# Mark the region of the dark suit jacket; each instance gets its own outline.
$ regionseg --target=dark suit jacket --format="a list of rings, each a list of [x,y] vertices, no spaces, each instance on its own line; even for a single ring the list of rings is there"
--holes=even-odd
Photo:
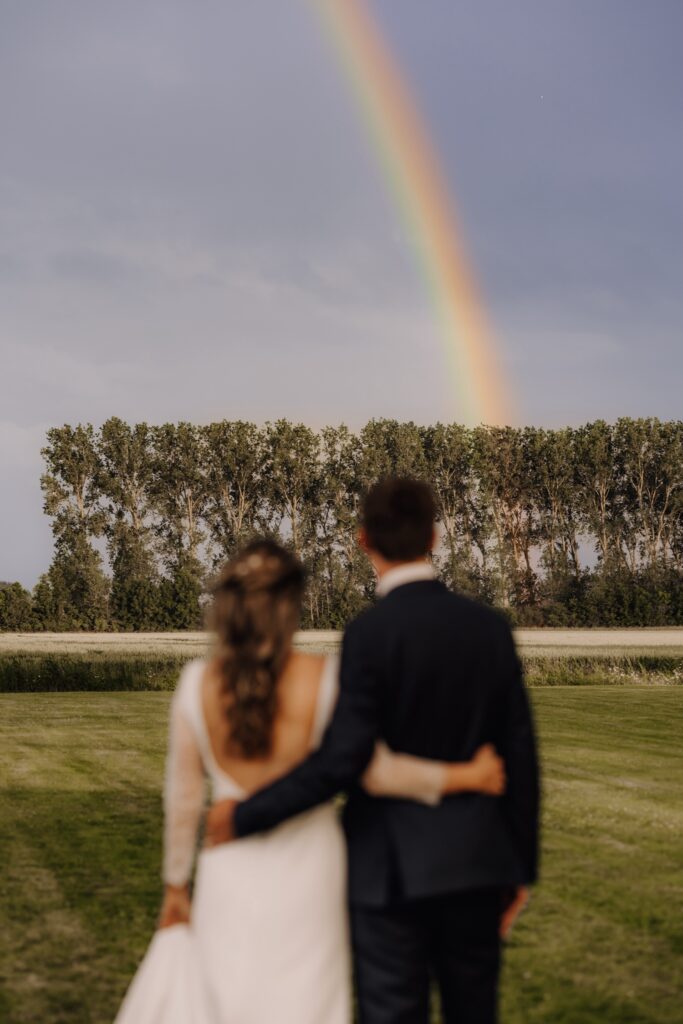
[[[533,882],[537,873],[539,786],[533,724],[510,628],[496,612],[450,591],[439,582],[427,580],[401,585],[351,623],[344,638],[339,702],[320,749],[290,773],[237,807],[234,826],[239,837],[266,830],[333,797],[342,790],[350,790],[343,817],[349,850],[349,889],[351,901],[364,906],[384,906],[398,895],[410,899],[487,886],[504,886]],[[432,759],[455,761],[468,760],[480,744],[492,741],[507,763],[508,789],[503,798],[472,794],[448,795],[437,808],[402,800],[368,797],[357,782],[368,763],[379,736],[394,750]]]

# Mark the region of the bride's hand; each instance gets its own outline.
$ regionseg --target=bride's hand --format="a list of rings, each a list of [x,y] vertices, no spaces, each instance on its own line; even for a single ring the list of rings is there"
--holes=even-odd
[[[167,885],[159,917],[158,928],[163,929],[179,924],[187,924],[190,920],[191,904],[189,892],[186,886],[180,887]]]
[[[233,799],[224,799],[213,804],[207,812],[205,820],[204,837],[204,848],[210,848],[236,840],[234,828],[234,817],[238,802]]]
[[[493,745],[489,743],[482,746],[476,751],[468,766],[472,777],[472,790],[489,795],[500,796],[506,791],[506,779],[505,766],[502,759],[497,753]]]
[[[474,792],[494,796],[502,796],[506,787],[505,764],[490,743],[479,748],[472,759],[466,762],[439,762],[393,752],[381,741],[376,747],[374,755],[362,779],[363,788],[372,796],[397,797],[413,799],[433,805],[438,804],[442,796],[468,792]]]
[[[366,792],[373,796],[389,795],[395,787],[395,757],[391,752],[386,744],[382,742],[377,742],[373,756],[362,778],[362,785]]]

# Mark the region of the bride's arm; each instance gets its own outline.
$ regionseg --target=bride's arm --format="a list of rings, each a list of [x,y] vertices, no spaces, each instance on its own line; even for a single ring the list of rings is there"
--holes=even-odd
[[[176,691],[172,705],[164,788],[164,830],[163,877],[165,892],[159,925],[164,927],[189,921],[190,905],[188,885],[192,869],[199,825],[205,798],[205,781],[203,767],[194,731],[183,710],[180,692]]]
[[[410,799],[436,806],[444,795],[461,792],[477,792],[497,796],[502,795],[505,789],[505,772],[503,762],[489,743],[481,747],[469,762],[440,762],[392,752],[384,743],[378,743],[372,760],[363,778],[363,786],[372,796],[378,796]]]

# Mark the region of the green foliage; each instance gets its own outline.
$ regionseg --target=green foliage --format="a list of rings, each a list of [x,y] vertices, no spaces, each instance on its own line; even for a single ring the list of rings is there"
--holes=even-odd
[[[605,656],[583,655],[554,657],[550,656],[522,656],[526,682],[530,687],[547,686],[595,686],[663,683],[669,685],[683,685],[683,656],[662,654],[622,654]]]
[[[256,532],[277,536],[303,559],[310,576],[303,618],[304,627],[340,628],[373,597],[374,577],[356,542],[358,508],[366,488],[385,474],[413,475],[430,481],[437,497],[440,538],[434,562],[446,584],[503,609],[513,622],[526,625],[683,625],[683,423],[652,419],[605,421],[559,430],[438,424],[428,427],[386,419],[372,420],[357,434],[342,426],[318,431],[282,419],[261,427],[237,420],[197,426],[188,423],[132,426],[112,417],[98,432],[90,426],[56,428],[48,432],[42,485],[55,539],[54,562],[34,593],[33,612],[36,628],[146,630],[194,628],[202,622],[201,605],[210,574]],[[105,538],[111,579],[104,574],[97,538]]]
[[[169,568],[197,560],[200,546],[204,538],[202,523],[207,501],[207,475],[205,469],[205,450],[203,432],[192,424],[182,422],[178,424],[165,424],[152,430],[150,498],[155,514],[154,528],[165,567]]]
[[[54,591],[63,595],[65,621],[69,628],[76,629],[96,630],[106,628],[108,617],[108,582],[103,572],[101,556],[90,544],[84,532],[77,530],[72,533],[66,533],[57,540],[54,560],[49,572]]]
[[[207,480],[207,500],[204,516],[214,548],[214,564],[219,564],[233,555],[237,549],[263,528],[262,513],[262,498],[264,486],[265,440],[262,432],[253,424],[240,421],[234,422],[222,421],[203,428],[205,469]]]
[[[0,631],[17,632],[29,631],[33,629],[35,624],[31,594],[18,583],[0,583]]]
[[[152,512],[150,491],[152,479],[151,446],[151,432],[147,424],[141,423],[131,427],[116,417],[103,424],[99,437],[97,481],[101,500],[106,510],[105,532],[112,575],[109,608],[112,627],[123,630],[155,630],[159,619],[159,587],[153,547],[153,535],[150,518]]]
[[[171,628],[175,628],[172,614],[164,616],[163,581],[147,578],[132,574],[128,576],[121,572],[121,563],[119,562],[113,577],[110,598],[110,610],[113,627],[125,632],[153,632],[163,628],[166,620],[170,622]]]
[[[39,631],[56,631],[69,628],[66,623],[63,596],[56,593],[50,574],[43,574],[34,588],[32,598],[34,618],[34,628]]]
[[[540,609],[541,621],[532,621],[528,609],[514,609],[511,618],[516,625],[539,625],[573,627],[616,627],[626,625],[645,627],[657,627],[669,625],[683,625],[683,589],[680,572],[673,565],[666,568],[631,570],[625,568],[599,572],[584,571],[577,576],[566,576],[560,580],[548,581],[544,589],[545,598]]]
[[[9,654],[2,652],[0,656],[0,692],[17,693],[88,691],[144,691],[171,690],[175,687],[183,658],[155,655],[74,653],[65,654],[15,653]]]
[[[162,580],[159,589],[159,621],[162,628],[170,628],[184,630],[194,630],[202,628],[202,614],[200,602],[202,591],[202,567],[196,560],[184,559],[181,563],[172,567],[172,575]]]
[[[82,691],[152,691],[174,689],[181,665],[195,655],[152,651],[146,653],[111,651],[72,651],[65,653],[30,652],[0,652],[0,692],[28,693]],[[626,654],[557,656],[532,654],[523,657],[526,680],[530,686],[550,686],[621,685],[632,683],[666,683],[670,685],[683,684],[683,656],[679,654]]]
[[[44,511],[52,518],[52,529],[55,540],[55,555],[47,577],[48,594],[43,587],[40,594],[41,615],[51,620],[51,629],[103,629],[108,621],[108,581],[103,573],[101,556],[91,543],[91,539],[102,536],[106,526],[106,514],[101,504],[98,477],[99,460],[94,431],[91,425],[74,427],[66,426],[47,431],[48,442],[42,453],[48,469],[41,480],[44,496]]]

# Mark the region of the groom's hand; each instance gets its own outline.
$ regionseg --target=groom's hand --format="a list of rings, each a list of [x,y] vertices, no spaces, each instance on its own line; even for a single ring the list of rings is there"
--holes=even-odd
[[[234,813],[239,801],[228,799],[212,804],[207,813],[205,824],[204,846],[209,848],[232,841],[237,838],[234,831]]]

